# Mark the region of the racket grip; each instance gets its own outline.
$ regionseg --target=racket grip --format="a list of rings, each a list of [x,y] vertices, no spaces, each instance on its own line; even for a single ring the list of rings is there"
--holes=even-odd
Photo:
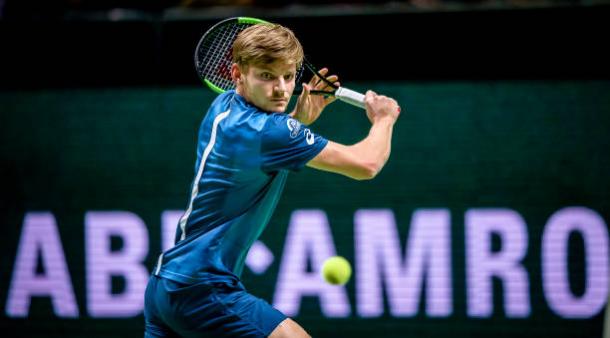
[[[365,109],[364,98],[366,97],[360,93],[343,87],[339,87],[336,91],[334,95],[337,98],[345,102],[360,108]]]

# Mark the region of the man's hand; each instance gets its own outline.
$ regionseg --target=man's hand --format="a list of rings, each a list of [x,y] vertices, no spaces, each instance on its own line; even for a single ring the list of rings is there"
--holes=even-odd
[[[380,120],[389,119],[393,124],[396,120],[400,114],[400,108],[398,104],[394,99],[381,95],[379,95],[374,92],[370,90],[366,92],[365,99],[365,104],[367,112],[367,116],[371,123],[375,123]]]
[[[306,125],[310,125],[318,118],[326,106],[335,100],[335,96],[312,95],[309,91],[314,90],[333,91],[332,87],[315,75],[308,84],[303,84],[303,92],[299,97],[294,111],[289,115]],[[332,75],[326,78],[326,79],[337,86],[339,86],[338,77],[337,75]],[[319,71],[320,75],[325,76],[328,72],[328,68],[324,68]]]

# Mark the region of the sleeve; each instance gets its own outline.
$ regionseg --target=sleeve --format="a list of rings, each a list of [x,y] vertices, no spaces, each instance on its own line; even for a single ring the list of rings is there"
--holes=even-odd
[[[311,129],[286,114],[274,114],[267,121],[262,134],[261,147],[262,169],[265,171],[272,171],[284,169],[295,171],[299,170],[318,154],[327,145],[328,140],[321,136],[313,133]]]

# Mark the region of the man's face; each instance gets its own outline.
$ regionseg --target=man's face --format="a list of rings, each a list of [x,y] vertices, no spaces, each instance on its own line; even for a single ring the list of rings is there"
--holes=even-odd
[[[296,64],[287,64],[280,61],[267,65],[252,65],[236,69],[239,78],[237,82],[237,92],[245,98],[249,102],[263,110],[271,112],[284,112],[287,108],[289,102],[295,87]]]

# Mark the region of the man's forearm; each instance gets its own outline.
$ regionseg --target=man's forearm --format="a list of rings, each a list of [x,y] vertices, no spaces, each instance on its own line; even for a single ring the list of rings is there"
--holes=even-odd
[[[372,166],[375,175],[381,170],[389,158],[391,151],[391,144],[393,127],[395,120],[391,118],[384,118],[376,122],[372,125],[368,135],[364,140],[352,146],[359,157],[365,160],[368,165]]]

